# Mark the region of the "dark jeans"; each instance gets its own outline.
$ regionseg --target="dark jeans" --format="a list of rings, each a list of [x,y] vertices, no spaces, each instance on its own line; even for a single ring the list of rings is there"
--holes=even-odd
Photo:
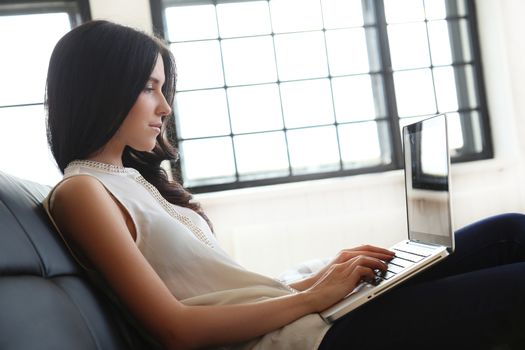
[[[337,321],[325,335],[320,350],[349,349],[497,349],[525,349],[525,214],[506,214],[485,219],[458,230],[456,234],[456,251],[447,259],[373,301],[362,306]]]

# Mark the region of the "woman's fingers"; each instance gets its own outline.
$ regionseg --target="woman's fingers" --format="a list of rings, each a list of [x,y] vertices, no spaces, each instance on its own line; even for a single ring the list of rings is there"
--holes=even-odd
[[[378,247],[371,245],[365,245],[357,247],[353,248],[347,250],[352,251],[364,251],[376,253],[379,253],[393,256],[395,253],[389,250],[384,248]]]
[[[394,256],[395,255],[389,254],[381,253],[365,251],[355,251],[351,253],[355,256],[366,256],[378,259],[385,261],[391,260]]]
[[[366,277],[373,278],[375,274],[374,275],[374,270],[380,269],[378,270],[385,271],[387,268],[387,266],[382,260],[362,255],[352,259],[347,261],[347,262],[335,265],[334,273],[338,275],[343,278],[351,278],[350,284],[354,283],[357,284],[358,282]]]
[[[336,263],[342,263],[358,256],[367,256],[385,261],[389,261],[394,257],[394,253],[389,251],[385,249],[381,249],[381,251],[363,250],[359,250],[355,248],[351,250],[344,250],[340,252],[335,260]]]
[[[378,269],[383,271],[387,269],[387,265],[380,259],[364,255],[361,255],[356,257],[349,261],[348,260],[349,269],[354,269],[358,267],[358,266],[365,267],[366,267],[372,270]]]
[[[375,276],[374,270],[378,269],[384,271],[386,270],[386,264],[381,260],[365,256],[359,256],[337,266],[334,273],[338,275],[336,279],[342,278],[347,285],[352,291],[359,282],[372,280]]]
[[[361,266],[357,266],[352,272],[352,273],[350,277],[351,278],[355,280],[355,284],[359,283],[361,281],[368,281],[372,280],[375,276],[373,269],[372,269],[368,267]]]

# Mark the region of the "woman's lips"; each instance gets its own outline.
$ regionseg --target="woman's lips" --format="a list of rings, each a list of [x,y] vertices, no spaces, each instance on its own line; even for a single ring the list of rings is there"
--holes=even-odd
[[[151,123],[153,124],[149,124],[149,126],[156,130],[159,134],[161,130],[162,123]]]

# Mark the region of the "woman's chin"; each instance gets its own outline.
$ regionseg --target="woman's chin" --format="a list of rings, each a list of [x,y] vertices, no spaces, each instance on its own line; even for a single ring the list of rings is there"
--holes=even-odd
[[[154,144],[144,145],[142,145],[138,147],[130,146],[133,150],[140,152],[151,152],[155,149],[156,143],[152,143]]]

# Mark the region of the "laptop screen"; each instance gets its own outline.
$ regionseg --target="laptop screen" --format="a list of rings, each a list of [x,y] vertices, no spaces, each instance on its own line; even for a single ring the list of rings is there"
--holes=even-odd
[[[404,158],[405,164],[405,181],[408,223],[409,239],[426,243],[443,245],[453,249],[452,228],[449,186],[450,173],[449,175],[450,163],[447,134],[447,124],[445,115],[440,115],[403,127]]]

